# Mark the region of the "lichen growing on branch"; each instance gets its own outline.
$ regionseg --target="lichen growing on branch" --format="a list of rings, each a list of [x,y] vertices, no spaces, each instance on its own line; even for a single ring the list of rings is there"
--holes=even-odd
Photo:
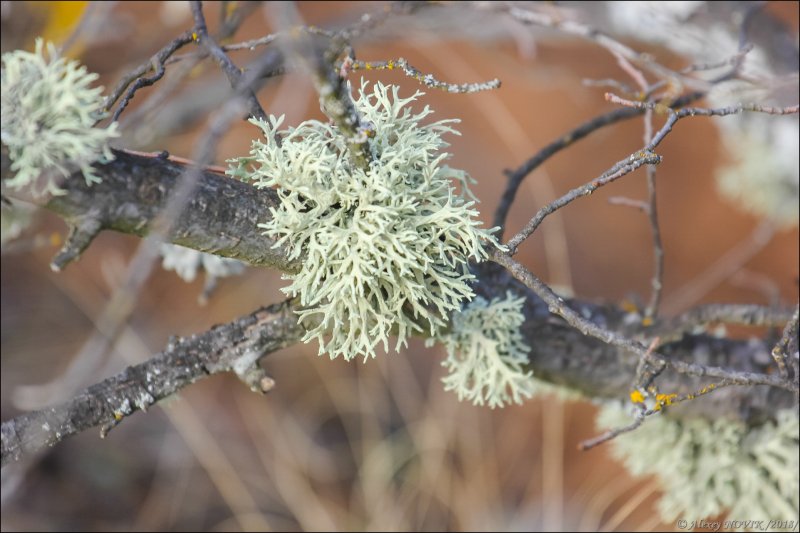
[[[233,160],[231,175],[253,181],[257,187],[276,187],[281,200],[270,221],[261,225],[266,233],[288,247],[291,258],[304,258],[302,271],[287,276],[293,281],[283,292],[299,297],[303,310],[298,314],[309,329],[303,340],[318,339],[321,353],[328,353],[333,358],[374,357],[377,344],[388,350],[388,336],[397,335],[395,350],[406,344],[409,334],[426,330],[432,336],[444,324],[448,313],[460,308],[461,302],[473,298],[469,260],[481,261],[487,257],[486,242],[499,247],[490,230],[482,229],[468,189],[468,175],[444,164],[449,155],[443,133],[458,133],[449,126],[454,120],[421,124],[432,112],[428,107],[416,114],[408,107],[422,92],[405,99],[398,96],[398,87],[375,84],[370,92],[363,83],[355,103],[367,129],[372,160],[367,170],[353,164],[348,152],[348,140],[332,125],[313,120],[279,132],[283,118],[270,117],[270,121],[250,120],[264,132],[265,142],[254,140],[250,157]]]
[[[453,314],[450,331],[439,338],[449,353],[443,364],[450,372],[443,380],[446,390],[452,390],[456,392],[460,400],[470,400],[476,405],[488,404],[491,408],[502,407],[513,402],[521,405],[523,399],[532,397],[536,390],[536,384],[531,372],[523,369],[529,363],[528,356],[530,348],[524,341],[519,328],[525,320],[522,310],[524,297],[515,298],[509,291],[505,299],[495,298],[488,302],[483,298],[477,296],[463,311]]]
[[[756,521],[787,520],[796,524],[800,485],[798,445],[800,432],[796,410],[788,409],[778,413],[775,421],[750,430],[740,422],[724,419],[674,419],[663,416],[653,417],[636,430],[611,440],[612,452],[634,474],[655,474],[661,482],[664,493],[658,505],[662,518],[667,521],[683,518],[690,520],[727,514],[730,519]],[[605,427],[616,427],[630,423],[630,416],[615,403],[603,407],[598,417],[598,425]]]
[[[15,176],[6,183],[15,189],[29,188],[35,195],[63,193],[57,183],[77,169],[81,170],[87,183],[99,182],[100,178],[93,172],[91,164],[99,160],[109,160],[113,157],[108,144],[109,140],[118,135],[115,123],[106,128],[95,128],[95,123],[105,116],[103,110],[102,87],[89,87],[99,77],[75,61],[59,57],[53,45],[48,42],[46,58],[44,41],[37,39],[34,53],[18,50],[2,55],[1,135],[3,144],[7,145]],[[35,182],[44,174],[43,186],[40,190]]]
[[[166,270],[172,270],[186,282],[192,282],[196,278],[198,271],[202,269],[210,277],[219,278],[238,275],[244,272],[245,264],[238,260],[219,256],[168,243],[162,243],[160,250],[162,257],[162,267]]]

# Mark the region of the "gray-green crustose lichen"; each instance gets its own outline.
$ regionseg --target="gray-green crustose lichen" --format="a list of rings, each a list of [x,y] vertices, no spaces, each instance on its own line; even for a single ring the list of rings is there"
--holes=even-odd
[[[37,39],[34,53],[18,50],[2,55],[1,127],[2,142],[8,147],[14,177],[6,184],[17,189],[27,188],[35,195],[63,193],[58,183],[77,169],[81,170],[87,183],[99,182],[100,178],[93,172],[91,164],[99,160],[113,159],[108,143],[110,139],[118,135],[115,123],[106,128],[95,128],[96,122],[104,117],[102,87],[89,87],[98,77],[77,62],[58,56],[54,46],[48,43],[46,57],[44,41]],[[43,185],[39,189],[36,180],[44,175]]]
[[[482,229],[469,195],[467,174],[443,164],[448,157],[443,133],[458,133],[449,126],[453,120],[421,124],[432,112],[427,106],[417,114],[408,107],[421,93],[401,99],[397,88],[376,83],[370,92],[363,84],[354,103],[369,129],[370,163],[368,169],[358,167],[350,156],[347,139],[332,125],[313,120],[279,132],[284,117],[270,117],[269,121],[250,120],[263,131],[266,141],[254,140],[250,157],[234,160],[231,175],[253,181],[257,187],[276,187],[281,205],[271,210],[272,219],[261,225],[266,233],[288,247],[291,258],[303,258],[302,271],[287,276],[293,283],[282,290],[301,299],[300,317],[309,329],[303,340],[318,339],[321,353],[328,353],[333,358],[374,357],[378,344],[388,350],[388,336],[397,335],[396,350],[407,343],[408,335],[426,330],[432,336],[446,321],[447,314],[460,308],[461,302],[473,298],[469,261],[486,259],[485,243],[497,244],[490,230]]]
[[[734,420],[674,419],[661,415],[647,421],[636,430],[619,436],[611,441],[612,452],[633,474],[656,475],[661,483],[664,493],[658,504],[661,517],[668,522],[679,518],[694,520],[726,514],[732,520],[769,523],[773,520],[790,522],[797,525],[800,502],[800,424],[795,408],[777,412],[776,420],[752,429]],[[603,427],[619,427],[630,423],[631,417],[617,404],[606,404],[599,413],[598,424]]]

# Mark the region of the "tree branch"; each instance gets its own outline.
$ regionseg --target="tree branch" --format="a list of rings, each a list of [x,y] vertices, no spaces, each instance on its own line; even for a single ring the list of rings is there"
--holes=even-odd
[[[765,379],[783,383],[777,376],[769,376],[761,359],[771,362],[770,348],[759,343],[721,339],[703,335],[691,336],[683,325],[658,319],[648,329],[639,320],[631,324],[630,314],[612,306],[602,306],[576,300],[568,302],[558,299],[556,308],[541,296],[553,293],[544,283],[536,293],[514,279],[502,267],[489,263],[478,265],[476,290],[485,297],[502,296],[508,288],[527,296],[527,320],[522,329],[528,344],[532,347],[531,366],[538,378],[575,389],[590,397],[624,397],[636,378],[637,351],[644,346],[630,339],[649,338],[668,332],[658,349],[661,356],[683,372],[663,372],[658,385],[665,390],[688,392],[700,389],[703,383],[696,374],[710,368],[713,376],[725,379],[716,370],[727,369],[764,374]],[[268,266],[289,272],[297,271],[300,263],[288,259],[284,248],[273,248],[275,241],[261,234],[256,225],[269,219],[269,208],[277,205],[277,195],[269,189],[259,189],[210,171],[205,171],[187,209],[177,220],[171,242],[200,250],[240,259],[257,266]],[[168,158],[117,152],[115,161],[95,167],[104,182],[90,187],[77,175],[62,184],[67,194],[49,199],[44,206],[72,222],[99,209],[103,228],[141,236],[146,234],[184,166]],[[793,405],[794,394],[778,387],[732,388],[690,406],[690,414],[698,417],[708,414],[747,418],[773,412],[775,407]],[[571,310],[581,327],[577,329],[557,316],[560,308]],[[514,261],[506,254],[497,254],[494,260],[513,268]],[[592,331],[608,337],[599,340],[585,329],[587,324]],[[3,169],[7,172],[8,158],[3,156]],[[713,319],[725,320],[725,316],[715,313]],[[701,355],[702,366],[692,367]],[[701,313],[693,318],[708,318],[708,314]],[[727,398],[719,404],[715,398]]]
[[[224,372],[235,372],[253,391],[266,392],[272,387],[272,381],[257,364],[261,357],[298,341],[303,333],[303,327],[299,325],[291,303],[287,301],[267,307],[223,325],[216,326],[204,333],[187,338],[171,340],[165,350],[142,364],[129,367],[117,375],[89,387],[73,398],[57,406],[24,414],[2,423],[2,466],[10,463],[85,430],[101,426],[101,437],[127,416],[138,410],[145,411],[148,407],[205,377]]]
[[[299,262],[288,259],[284,248],[275,248],[276,240],[261,234],[256,224],[267,222],[271,216],[269,209],[278,205],[277,196],[273,190],[256,188],[215,172],[205,171],[200,176],[198,185],[188,205],[174,223],[169,242],[198,250],[241,260],[256,266],[269,266],[290,272],[299,269]],[[169,158],[166,153],[155,157],[114,150],[116,158],[110,163],[96,164],[94,168],[103,181],[90,187],[78,173],[65,180],[63,188],[67,194],[46,199],[43,206],[61,216],[73,226],[84,227],[88,218],[103,228],[144,237],[149,233],[186,166]],[[2,175],[4,181],[10,172],[10,159],[3,153],[2,160]],[[17,192],[9,190],[3,193],[18,199],[32,201]],[[78,255],[72,254],[69,258],[74,259]],[[57,266],[62,267],[64,263],[59,261]]]

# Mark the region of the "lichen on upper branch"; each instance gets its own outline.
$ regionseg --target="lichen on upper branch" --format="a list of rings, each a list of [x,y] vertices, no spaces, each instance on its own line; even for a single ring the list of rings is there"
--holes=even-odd
[[[369,143],[372,159],[366,170],[352,162],[348,140],[335,126],[312,120],[279,132],[283,118],[270,117],[270,121],[250,120],[262,130],[266,141],[254,140],[250,157],[233,160],[231,175],[253,181],[257,187],[276,187],[281,200],[270,221],[261,225],[266,233],[288,247],[291,258],[304,258],[301,272],[286,276],[293,281],[283,292],[299,297],[303,310],[298,313],[309,329],[304,340],[318,339],[321,353],[327,353],[333,358],[374,357],[377,344],[388,350],[388,337],[396,333],[398,350],[415,331],[432,335],[445,324],[447,315],[473,296],[469,263],[487,258],[486,243],[499,247],[492,230],[482,229],[468,188],[469,176],[444,164],[449,155],[443,133],[458,133],[449,126],[451,119],[422,125],[422,120],[433,112],[427,107],[415,114],[408,107],[421,93],[401,99],[397,88],[376,83],[370,92],[364,83],[354,104],[371,129]]]

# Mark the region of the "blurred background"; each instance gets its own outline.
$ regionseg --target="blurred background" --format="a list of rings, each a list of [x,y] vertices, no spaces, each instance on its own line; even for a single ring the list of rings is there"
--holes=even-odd
[[[407,350],[361,364],[318,357],[316,345],[297,345],[269,356],[262,362],[278,385],[266,397],[251,393],[234,377],[214,375],[149,411],[129,417],[103,441],[94,430],[68,440],[29,461],[2,469],[2,530],[210,530],[670,530],[653,509],[660,490],[655,480],[632,478],[603,448],[577,452],[578,443],[597,434],[592,403],[544,396],[501,411],[475,407],[442,390],[442,353],[415,340]],[[562,34],[535,31],[501,15],[453,5],[426,8],[413,16],[396,16],[355,41],[357,59],[374,61],[403,58],[422,71],[454,84],[501,78],[501,89],[466,96],[427,89],[396,71],[366,71],[365,79],[401,85],[401,96],[424,90],[415,107],[432,106],[435,119],[459,118],[461,137],[451,136],[452,165],[474,176],[483,219],[488,225],[505,184],[504,169],[514,169],[548,143],[595,116],[615,108],[602,97],[607,88],[584,85],[583,81],[613,78],[633,85],[606,49]],[[114,351],[100,361],[75,361],[95,332],[95,322],[122,279],[140,240],[111,232],[101,234],[78,262],[56,275],[47,267],[67,231],[62,221],[47,212],[31,212],[31,223],[2,247],[2,420],[31,408],[31,392],[45,405],[62,401],[77,391],[161,350],[171,335],[191,335],[282,299],[280,273],[249,267],[242,275],[221,279],[206,305],[199,305],[202,276],[187,284],[171,271],[155,268]],[[658,150],[665,160],[658,168],[659,206],[666,261],[663,313],[672,315],[700,302],[728,302],[794,305],[798,297],[798,225],[771,225],[719,192],[715,174],[734,160],[711,118],[682,120]],[[645,174],[641,170],[558,212],[522,247],[518,256],[532,271],[563,292],[587,300],[634,304],[648,299],[652,270],[652,243],[646,219],[638,210],[608,203],[609,196],[646,197]],[[193,23],[187,2],[2,2],[2,50],[31,49],[38,34],[58,44],[70,42],[66,55],[81,60],[107,89]],[[214,63],[195,61],[188,46],[157,85],[139,91],[121,118],[120,147],[191,157],[210,115],[228,95],[228,83]],[[509,220],[509,232],[519,229],[539,207],[595,177],[642,145],[643,123],[638,119],[605,128],[549,160],[523,183]],[[286,114],[286,125],[321,116],[313,87],[303,75],[290,73],[267,84],[258,96],[267,113]],[[381,2],[306,2],[296,5],[306,23],[336,28],[383,9]],[[270,5],[254,3],[232,42],[261,37],[276,30]],[[247,153],[256,128],[243,122],[235,125],[219,144],[216,164]],[[623,35],[620,39],[676,70],[692,63],[668,48]],[[797,40],[798,3],[768,2],[763,8]],[[235,2],[203,4],[213,34],[223,9],[241,8]],[[261,49],[231,53],[238,65],[248,64]],[[613,30],[600,11],[587,20]],[[580,13],[578,4],[563,7]]]

